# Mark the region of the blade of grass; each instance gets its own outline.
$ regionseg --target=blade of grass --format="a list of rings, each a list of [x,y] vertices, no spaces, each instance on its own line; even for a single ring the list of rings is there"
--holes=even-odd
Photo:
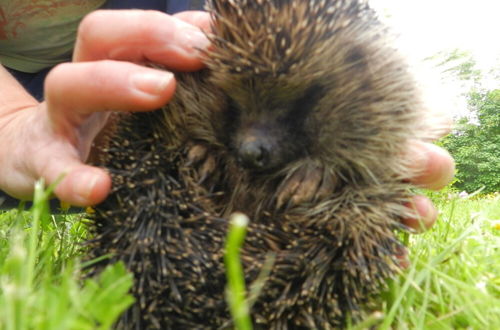
[[[229,230],[226,242],[224,260],[226,269],[227,283],[228,287],[226,292],[231,314],[234,320],[236,329],[241,330],[252,330],[252,323],[249,314],[249,308],[246,299],[245,279],[240,259],[240,248],[244,241],[246,233],[246,228],[249,221],[248,217],[240,213],[236,213],[231,216]]]

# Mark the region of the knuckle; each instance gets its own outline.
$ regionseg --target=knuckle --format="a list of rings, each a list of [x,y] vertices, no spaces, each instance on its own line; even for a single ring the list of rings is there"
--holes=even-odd
[[[66,74],[71,63],[60,63],[50,70],[46,77],[44,82],[45,86],[44,87],[46,98],[49,98],[54,95],[52,94],[59,89],[60,82]]]
[[[77,34],[79,39],[85,40],[89,36],[91,36],[97,27],[102,26],[102,24],[106,22],[106,18],[107,14],[105,10],[96,10],[86,15],[82,20],[79,25]]]

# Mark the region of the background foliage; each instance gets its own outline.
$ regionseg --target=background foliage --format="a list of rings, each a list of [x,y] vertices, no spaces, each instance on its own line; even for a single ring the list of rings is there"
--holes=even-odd
[[[457,119],[455,128],[451,134],[441,140],[439,144],[449,151],[453,156],[456,162],[457,168],[456,180],[453,185],[457,189],[471,193],[480,189],[485,193],[500,192],[500,89],[487,89],[482,86],[482,80],[485,76],[476,67],[474,59],[467,52],[454,51],[450,53],[437,55],[441,58],[438,65],[444,68],[444,72],[452,74],[455,78],[465,82],[468,89],[465,95],[470,113],[466,116]]]
[[[460,190],[471,192],[481,189],[486,193],[491,192],[500,191],[500,90],[495,90],[491,91],[471,91],[468,96],[470,107],[477,119],[477,123],[471,121],[467,118],[462,118],[458,120],[457,127],[453,133],[444,138],[441,142],[444,147],[453,155],[456,161],[458,170],[456,175],[457,180],[453,185]]]

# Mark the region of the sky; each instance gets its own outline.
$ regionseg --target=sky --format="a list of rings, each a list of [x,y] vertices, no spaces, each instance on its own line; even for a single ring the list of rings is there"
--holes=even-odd
[[[457,49],[471,52],[477,63],[478,68],[484,73],[488,72],[491,68],[500,66],[500,0],[370,0],[371,5],[379,11],[380,15],[400,36],[398,44],[410,58],[414,62],[418,62],[439,52]],[[462,94],[468,90],[461,82],[451,80],[445,76],[443,85],[436,89],[434,98],[446,96],[442,106],[452,113],[454,117],[460,117],[468,114],[466,99]],[[486,78],[484,82],[484,87],[489,89],[500,88],[500,81]],[[434,69],[432,75],[439,74]]]
[[[500,55],[500,0],[371,0],[372,5],[378,9],[382,7],[382,16],[388,15],[388,20],[401,34],[408,47],[414,51],[416,56],[431,56],[441,50],[457,48],[472,51],[480,66],[485,67],[493,65]]]

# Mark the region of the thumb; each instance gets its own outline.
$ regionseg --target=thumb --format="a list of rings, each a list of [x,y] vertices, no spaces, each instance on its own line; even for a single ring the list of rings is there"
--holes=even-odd
[[[111,188],[111,179],[109,175],[105,170],[87,165],[82,164],[80,160],[69,157],[61,157],[50,162],[42,171],[39,176],[46,178],[48,184],[52,184],[58,180],[62,180],[57,185],[54,192],[59,199],[75,206],[87,206],[96,204],[104,200],[108,194]]]

